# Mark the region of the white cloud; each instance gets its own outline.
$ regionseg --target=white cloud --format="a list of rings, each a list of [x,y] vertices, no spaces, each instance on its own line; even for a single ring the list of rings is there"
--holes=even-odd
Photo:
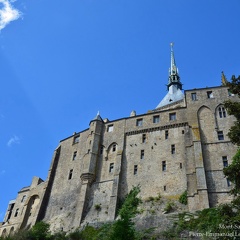
[[[0,13],[0,30],[3,29],[6,25],[12,21],[17,20],[21,15],[20,11],[14,8],[10,3],[14,1],[8,0],[0,0],[0,6],[1,4]]]
[[[11,138],[10,139],[7,143],[7,146],[10,147],[14,144],[19,144],[20,142],[19,136],[18,138],[16,135]]]

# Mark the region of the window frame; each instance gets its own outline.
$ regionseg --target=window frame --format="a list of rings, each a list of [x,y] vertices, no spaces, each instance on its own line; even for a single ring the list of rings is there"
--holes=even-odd
[[[165,130],[165,140],[168,139],[169,139],[169,130]]]
[[[193,101],[197,101],[197,94],[198,93],[194,92],[192,93],[191,94],[191,100]]]
[[[222,156],[223,167],[226,168],[224,167],[228,167],[228,160],[227,156]]]
[[[114,163],[110,163],[109,166],[109,173],[113,173],[114,171]]]
[[[171,147],[171,154],[176,154],[176,148],[175,144],[172,144]]]
[[[72,160],[75,161],[77,156],[77,151],[74,151],[73,155]]]
[[[156,115],[154,116],[153,117],[153,123],[155,123],[155,124],[160,122],[160,115]]]
[[[134,165],[134,170],[133,174],[136,175],[137,175],[138,171],[138,165]]]
[[[214,98],[213,95],[213,91],[207,91],[207,98],[210,99]]]
[[[138,118],[140,119],[136,119],[136,126],[139,127],[143,126],[143,118]]]
[[[113,132],[114,128],[114,126],[115,125],[111,124],[107,126],[107,132]]]
[[[219,141],[223,141],[224,139],[224,135],[223,131],[217,131],[217,136]]]
[[[68,180],[71,180],[73,176],[73,169],[70,169],[68,176]]]
[[[169,113],[169,121],[175,121],[176,119],[176,112],[172,112],[174,113]]]
[[[80,139],[80,134],[79,134],[75,136],[74,136],[73,140],[73,144],[75,144],[79,143]]]
[[[166,161],[162,161],[162,171],[166,171],[167,170]]]

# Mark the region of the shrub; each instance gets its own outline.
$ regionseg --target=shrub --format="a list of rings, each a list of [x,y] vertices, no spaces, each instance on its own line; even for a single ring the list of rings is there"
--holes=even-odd
[[[167,203],[164,209],[165,212],[168,213],[172,211],[174,207],[174,203],[170,201],[168,202]]]
[[[181,194],[179,198],[179,202],[185,205],[187,205],[188,201],[187,196],[187,190],[185,191]]]
[[[100,211],[101,209],[101,205],[99,204],[97,204],[94,206],[97,211]]]

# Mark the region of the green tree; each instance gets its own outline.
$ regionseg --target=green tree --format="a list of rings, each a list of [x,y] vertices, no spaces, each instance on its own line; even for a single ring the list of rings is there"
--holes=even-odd
[[[42,221],[38,222],[28,231],[28,233],[27,240],[46,240],[51,239],[50,229],[49,231],[50,226],[49,224]]]
[[[231,141],[235,144],[239,146],[240,146],[240,103],[238,102],[233,102],[229,100],[227,101],[226,101],[224,105],[229,115],[233,115],[236,119],[236,120],[233,126],[231,127],[229,132],[228,135]],[[240,98],[240,77],[239,75],[237,79],[233,74],[231,81],[227,84],[229,87],[229,91],[232,93],[237,94]]]
[[[235,123],[234,124],[230,129],[228,135],[231,141],[238,146],[240,146],[240,102],[233,102],[229,100],[227,101],[226,101],[224,105],[228,113],[228,114],[233,115],[236,119]],[[233,183],[234,183],[234,187],[232,188],[231,193],[235,196],[236,196],[240,195],[240,150],[239,148],[237,152],[235,155],[231,164],[223,170],[224,173],[227,178]],[[237,94],[240,98],[240,75],[237,79],[235,76],[232,76],[231,82],[228,83],[229,89],[232,93]]]
[[[137,187],[133,187],[133,188],[126,197],[118,213],[118,220],[117,220],[112,224],[108,224],[104,225],[99,234],[97,239],[106,240],[132,240],[137,239],[138,234],[135,228],[135,225],[132,219],[135,217],[138,212],[137,209],[138,205],[141,203],[141,199],[136,195],[138,195],[140,191],[140,187],[138,185]]]

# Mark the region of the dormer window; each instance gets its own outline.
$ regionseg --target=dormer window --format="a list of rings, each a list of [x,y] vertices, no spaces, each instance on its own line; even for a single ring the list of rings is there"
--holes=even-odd
[[[76,135],[75,137],[74,135],[73,144],[74,144],[78,143],[80,139],[80,135]]]

